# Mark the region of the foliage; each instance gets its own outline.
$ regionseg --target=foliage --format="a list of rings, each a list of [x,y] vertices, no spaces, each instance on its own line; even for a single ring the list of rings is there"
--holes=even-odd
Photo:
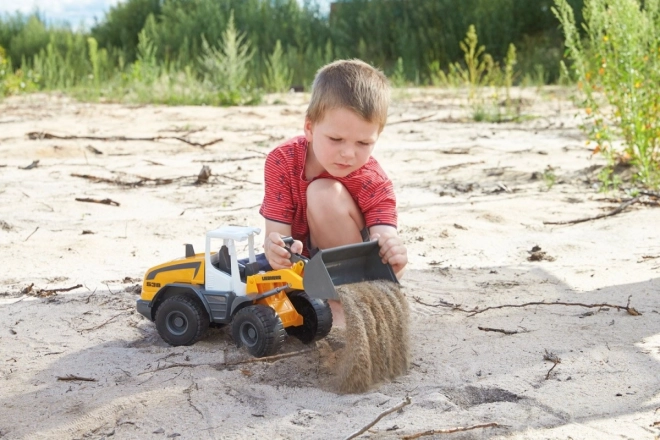
[[[21,69],[14,72],[11,66],[11,61],[6,57],[6,53],[3,47],[0,45],[0,99],[6,96],[22,93],[30,92],[36,90],[36,85],[30,76],[26,76]]]
[[[558,77],[562,40],[549,7],[553,0],[414,0],[352,0],[334,2],[330,16],[322,14],[317,0],[125,0],[118,3],[88,32],[50,25],[38,14],[0,17],[0,44],[5,47],[14,67],[33,75],[41,89],[74,91],[87,99],[175,101],[241,103],[257,101],[261,91],[282,91],[292,87],[307,89],[320,65],[341,58],[361,58],[389,73],[394,85],[445,84],[447,79],[458,80],[461,74],[467,72],[468,82],[478,88],[496,82],[505,89],[505,61],[511,42],[517,48],[515,68],[520,74],[510,76],[511,81],[555,81]],[[490,58],[478,53],[482,44],[463,39],[469,24],[474,24],[482,41],[487,43]],[[581,7],[583,0],[566,0],[574,7]],[[224,48],[235,51],[233,62]],[[227,40],[230,24],[235,34]],[[472,55],[464,51],[475,43]],[[503,60],[501,69],[493,60]],[[230,69],[227,81],[223,69]],[[226,41],[237,44],[234,49]]]
[[[660,187],[660,94],[656,91],[660,80],[660,0],[645,0],[642,6],[638,0],[589,0],[585,2],[584,16],[587,39],[584,43],[579,36],[573,10],[565,0],[555,0],[556,6],[554,10],[563,27],[567,52],[581,92],[581,99],[579,103],[586,113],[588,137],[596,144],[594,153],[602,152],[608,160],[609,166],[601,176],[606,186],[616,186],[614,167],[621,164],[630,164],[635,171],[634,179],[643,186]]]
[[[202,39],[202,55],[199,60],[203,69],[205,80],[213,86],[217,87],[221,102],[227,105],[238,105],[253,102],[259,99],[252,89],[252,85],[249,82],[249,64],[254,55],[254,51],[250,47],[250,42],[246,40],[245,35],[237,31],[234,22],[234,17],[232,12],[227,28],[222,36],[220,47],[216,49],[207,43],[206,39]]]
[[[473,119],[478,122],[484,121],[493,122],[515,119],[519,116],[512,113],[510,91],[516,76],[515,67],[517,63],[517,55],[515,46],[510,43],[502,68],[487,51],[484,45],[479,46],[479,41],[475,26],[470,24],[465,38],[458,44],[463,52],[463,62],[450,63],[447,75],[440,68],[439,63],[434,63],[429,67],[432,72],[432,82],[436,85],[440,85],[466,88],[468,92],[468,103],[472,110]],[[500,95],[503,90],[505,97],[502,102]]]
[[[284,92],[290,89],[292,83],[293,73],[286,62],[280,39],[277,41],[274,50],[268,57],[266,64],[267,73],[264,76],[264,86],[267,91],[272,92]]]

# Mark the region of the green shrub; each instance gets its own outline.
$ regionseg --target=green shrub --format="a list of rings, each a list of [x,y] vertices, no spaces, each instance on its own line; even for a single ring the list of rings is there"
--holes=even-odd
[[[250,48],[250,43],[242,33],[238,32],[235,26],[233,13],[232,13],[225,31],[222,36],[220,48],[214,48],[203,38],[202,43],[202,55],[199,60],[204,73],[206,82],[216,89],[221,103],[225,105],[237,105],[253,103],[260,100],[260,95],[250,83],[248,75],[250,70],[250,64],[255,52]]]
[[[615,186],[613,168],[621,163],[631,165],[635,171],[633,179],[639,184],[651,187],[660,187],[660,95],[657,88],[660,83],[660,0],[645,0],[642,6],[638,0],[586,0],[584,11],[586,38],[584,44],[579,35],[572,9],[566,0],[555,0],[556,7],[554,11],[562,25],[565,37],[565,43],[579,87],[581,99],[578,104],[584,109],[588,123],[585,127],[590,140],[596,144],[594,151],[602,153],[608,158],[609,167],[601,175],[606,186]]]
[[[277,40],[274,50],[268,57],[266,64],[267,73],[265,74],[263,79],[266,90],[270,92],[284,92],[289,90],[292,84],[293,73],[287,64],[280,40]]]
[[[33,80],[31,71],[27,76],[20,69],[14,72],[11,66],[11,61],[7,57],[4,48],[0,45],[0,98],[14,94],[31,92],[37,90],[37,87]]]

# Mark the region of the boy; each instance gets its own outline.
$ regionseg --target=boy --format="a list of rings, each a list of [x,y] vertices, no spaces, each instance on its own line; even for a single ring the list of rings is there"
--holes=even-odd
[[[290,267],[289,253],[284,247],[281,236],[292,236],[295,240],[290,250],[311,257],[316,249],[324,249],[369,240],[378,240],[383,262],[391,265],[397,277],[401,277],[407,261],[407,251],[397,232],[396,202],[392,183],[371,154],[386,122],[389,99],[389,87],[386,75],[360,60],[340,60],[322,67],[317,73],[313,83],[311,99],[304,122],[304,135],[292,139],[279,146],[268,155],[265,166],[265,194],[260,213],[265,219],[265,233],[264,252],[269,263],[275,270]],[[330,301],[335,323],[341,325],[343,314],[338,304]]]

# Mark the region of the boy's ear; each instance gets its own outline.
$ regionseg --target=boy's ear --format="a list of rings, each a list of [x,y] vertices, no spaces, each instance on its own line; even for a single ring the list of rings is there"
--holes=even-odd
[[[310,142],[312,141],[313,133],[313,124],[311,120],[307,117],[305,117],[304,127],[304,131],[307,141]]]

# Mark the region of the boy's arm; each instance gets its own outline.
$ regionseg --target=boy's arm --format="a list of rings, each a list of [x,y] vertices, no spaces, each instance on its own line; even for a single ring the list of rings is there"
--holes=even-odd
[[[408,261],[407,254],[407,250],[402,240],[398,235],[396,228],[388,225],[375,225],[369,228],[370,236],[372,240],[378,240],[380,251],[383,263],[389,263],[398,279],[403,277],[404,269]]]
[[[266,219],[265,222],[265,228],[264,253],[269,263],[273,269],[281,269],[290,268],[292,264],[290,260],[290,254],[284,247],[285,245],[281,237],[291,236],[291,225]],[[291,247],[292,252],[297,253],[301,253],[303,249],[302,243],[296,239]]]

